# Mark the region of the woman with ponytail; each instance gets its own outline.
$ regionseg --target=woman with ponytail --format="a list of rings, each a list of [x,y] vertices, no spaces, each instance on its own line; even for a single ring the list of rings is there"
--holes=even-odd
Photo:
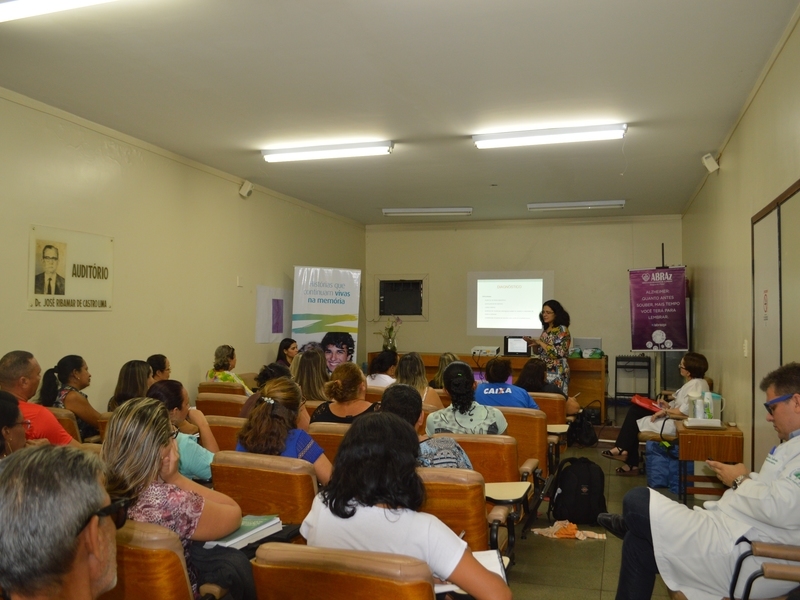
[[[426,433],[430,436],[436,433],[472,434],[503,434],[507,427],[507,422],[502,412],[493,407],[480,405],[475,400],[475,390],[476,384],[471,367],[466,363],[459,361],[454,361],[446,367],[443,377],[444,388],[451,397],[451,405],[444,409],[431,413],[428,417],[426,423]]]
[[[308,424],[308,416],[299,385],[287,378],[280,378],[266,382],[261,395],[238,436],[237,451],[304,459],[313,465],[318,481],[323,485],[327,484],[331,474],[331,464],[321,448],[306,431]]]
[[[366,401],[366,379],[360,368],[353,362],[344,362],[337,366],[331,375],[331,380],[326,383],[324,387],[325,394],[331,401],[320,404],[311,416],[311,422],[323,422],[351,424],[353,420],[361,415],[375,411],[378,405]]]
[[[89,403],[88,398],[82,391],[90,385],[91,377],[86,363],[82,357],[75,355],[69,355],[62,358],[55,367],[47,370],[44,375],[40,395],[40,403],[45,406],[65,409],[69,410],[75,414],[81,438],[85,439],[99,434],[98,427],[99,412]]]

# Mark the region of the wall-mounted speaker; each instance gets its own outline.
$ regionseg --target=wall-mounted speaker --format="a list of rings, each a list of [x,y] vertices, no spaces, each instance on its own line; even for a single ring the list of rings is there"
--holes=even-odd
[[[702,162],[710,174],[716,171],[720,168],[718,163],[710,153],[702,156]]]
[[[253,184],[248,181],[244,181],[239,191],[239,195],[244,198],[248,198],[252,194],[253,190]]]

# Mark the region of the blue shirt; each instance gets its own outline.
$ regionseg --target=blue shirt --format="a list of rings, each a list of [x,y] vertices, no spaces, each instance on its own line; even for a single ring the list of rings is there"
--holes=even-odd
[[[292,429],[288,433],[285,443],[285,449],[280,455],[285,457],[302,459],[313,464],[318,458],[324,454],[323,450],[311,437],[307,432],[301,429]],[[243,452],[247,452],[240,442],[237,442],[236,451]]]
[[[475,393],[475,400],[480,404],[487,406],[499,406],[538,409],[538,406],[524,389],[514,385],[505,383],[482,383],[477,386]]]

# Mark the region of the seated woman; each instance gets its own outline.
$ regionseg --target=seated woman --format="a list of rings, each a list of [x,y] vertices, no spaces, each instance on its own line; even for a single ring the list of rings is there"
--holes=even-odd
[[[431,435],[438,433],[493,434],[503,434],[507,427],[507,422],[502,412],[493,407],[481,405],[475,401],[475,390],[476,384],[472,370],[465,362],[455,361],[446,367],[443,380],[446,390],[451,397],[451,406],[432,413],[428,417],[426,423],[426,434]]]
[[[566,397],[561,388],[554,384],[550,383],[546,380],[547,372],[547,367],[545,362],[540,358],[531,358],[525,363],[516,380],[515,385],[523,389],[528,392],[555,393]]]
[[[290,369],[292,363],[299,351],[296,341],[290,338],[285,338],[280,342],[275,362]]]
[[[418,435],[419,441],[419,455],[417,459],[418,466],[423,467],[456,468],[472,469],[472,464],[464,450],[453,438],[445,436],[437,437],[431,437],[427,435]],[[425,416],[423,411],[421,398],[417,390],[406,384],[393,384],[386,389],[382,397],[380,412],[396,414],[414,427],[415,431],[419,431],[424,422]]]
[[[477,600],[502,600],[511,598],[510,590],[500,577],[488,571],[475,559],[464,541],[436,517],[419,511],[425,496],[424,486],[416,470],[419,447],[417,436],[412,427],[396,415],[385,413],[369,414],[356,421],[345,436],[336,456],[333,474],[328,486],[316,498],[300,530],[310,546],[384,552],[411,556],[427,563],[435,577],[456,584]]]
[[[144,397],[148,389],[154,382],[152,370],[147,362],[139,360],[133,360],[124,364],[120,371],[114,394],[108,403],[107,411],[113,411],[129,399],[136,397]]]
[[[319,405],[311,416],[310,422],[352,423],[355,419],[363,414],[375,411],[378,405],[366,401],[366,383],[364,375],[358,366],[351,362],[345,362],[336,367],[331,376],[331,380],[325,384],[325,395],[333,401],[327,401]]]
[[[55,368],[48,369],[44,374],[40,394],[40,403],[45,406],[66,409],[75,414],[80,434],[82,440],[99,434],[98,425],[100,414],[89,402],[88,397],[81,391],[90,385],[91,377],[86,363],[81,356],[69,355],[60,359]]]
[[[258,388],[254,392],[247,400],[244,404],[239,414],[239,418],[247,418],[250,414],[258,401],[261,397],[261,388],[268,382],[274,379],[283,377],[287,378],[291,378],[290,370],[286,366],[276,363],[272,363],[268,365],[264,365],[255,378]]]
[[[150,366],[152,370],[154,382],[157,382],[170,379],[171,373],[171,368],[169,359],[164,354],[155,354],[148,357],[146,361]]]
[[[432,387],[428,386],[424,364],[418,352],[411,352],[403,356],[398,363],[396,382],[410,385],[418,391],[423,399],[423,403],[439,409],[445,408],[438,394]]]
[[[374,357],[369,366],[369,374],[367,378],[367,385],[370,387],[384,388],[396,382],[394,376],[396,371],[398,360],[397,352],[389,350],[384,350]]]
[[[445,368],[451,363],[459,360],[455,354],[447,352],[440,355],[438,369],[433,379],[429,381],[429,386],[438,390],[444,388],[443,377]]]
[[[329,380],[328,372],[324,354],[320,348],[312,348],[302,353],[297,361],[298,367],[297,373],[294,379],[301,388],[304,402],[312,401],[327,402],[328,399],[325,393],[325,385]]]
[[[237,362],[235,350],[232,346],[226,345],[222,345],[217,348],[215,352],[214,365],[206,375],[206,381],[238,383],[243,386],[245,395],[249,396],[253,393],[244,382],[233,371]]]
[[[506,382],[512,375],[512,363],[508,358],[495,357],[486,363],[485,372],[487,382],[479,384],[475,391],[476,402],[485,406],[499,406],[538,409],[538,405],[532,400],[527,391],[517,386]]]
[[[327,484],[331,473],[331,464],[323,450],[306,432],[308,425],[308,415],[303,406],[301,390],[296,383],[286,378],[279,378],[267,383],[263,389],[262,394],[238,436],[237,451],[263,454],[303,459],[312,464],[319,482],[323,485]]]
[[[26,445],[26,432],[30,425],[30,421],[25,421],[20,410],[17,398],[8,392],[0,391],[0,459],[4,458],[10,454],[25,447]]]
[[[181,474],[191,479],[197,479],[207,481],[211,479],[211,471],[210,467],[215,453],[219,451],[218,444],[203,413],[199,410],[190,408],[188,392],[180,382],[173,380],[165,380],[154,383],[147,392],[147,397],[154,398],[161,401],[167,408],[171,424],[178,430],[185,420],[197,427],[199,434],[199,445],[195,436],[179,432],[176,438],[179,455],[179,464],[178,469]]]
[[[708,384],[703,378],[708,368],[707,360],[703,354],[689,352],[683,356],[679,366],[681,374],[687,381],[674,395],[674,399],[669,403],[659,400],[662,410],[656,413],[636,405],[631,405],[618,435],[614,448],[601,452],[604,457],[622,461],[624,465],[615,470],[619,475],[635,475],[639,473],[639,449],[638,435],[640,431],[650,431],[672,436],[677,435],[674,420],[686,419],[690,412],[689,395],[700,395],[709,390]]]
[[[137,398],[128,401],[116,410],[110,420],[100,455],[107,468],[106,488],[113,501],[128,497],[132,503],[128,512],[128,519],[160,525],[177,533],[182,543],[191,585],[195,598],[199,598],[198,587],[205,583],[215,583],[243,595],[237,597],[256,598],[250,563],[244,553],[216,547],[208,550],[195,543],[215,540],[230,534],[240,526],[242,517],[240,508],[230,497],[194,482],[178,472],[178,451],[167,409],[161,401],[150,398]],[[234,578],[218,578],[219,569],[214,568],[216,560],[224,560],[225,566],[235,568]],[[207,567],[202,570],[195,567],[193,555]]]

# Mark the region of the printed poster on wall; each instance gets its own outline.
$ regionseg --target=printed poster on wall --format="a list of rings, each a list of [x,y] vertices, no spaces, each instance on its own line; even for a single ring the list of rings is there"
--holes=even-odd
[[[295,266],[292,323],[292,335],[302,352],[308,345],[319,344],[323,349],[329,371],[333,371],[341,362],[352,361],[356,353],[361,270]]]
[[[631,350],[652,351],[667,351],[688,350],[688,337],[686,307],[686,290],[685,267],[675,267],[666,269],[642,269],[629,271],[632,338]]]
[[[259,285],[256,289],[256,329],[255,342],[261,344],[276,343],[287,337],[291,337],[291,315],[290,311],[292,291]]]
[[[28,310],[107,311],[112,309],[113,260],[113,238],[106,236],[35,225],[31,225],[29,239]]]

